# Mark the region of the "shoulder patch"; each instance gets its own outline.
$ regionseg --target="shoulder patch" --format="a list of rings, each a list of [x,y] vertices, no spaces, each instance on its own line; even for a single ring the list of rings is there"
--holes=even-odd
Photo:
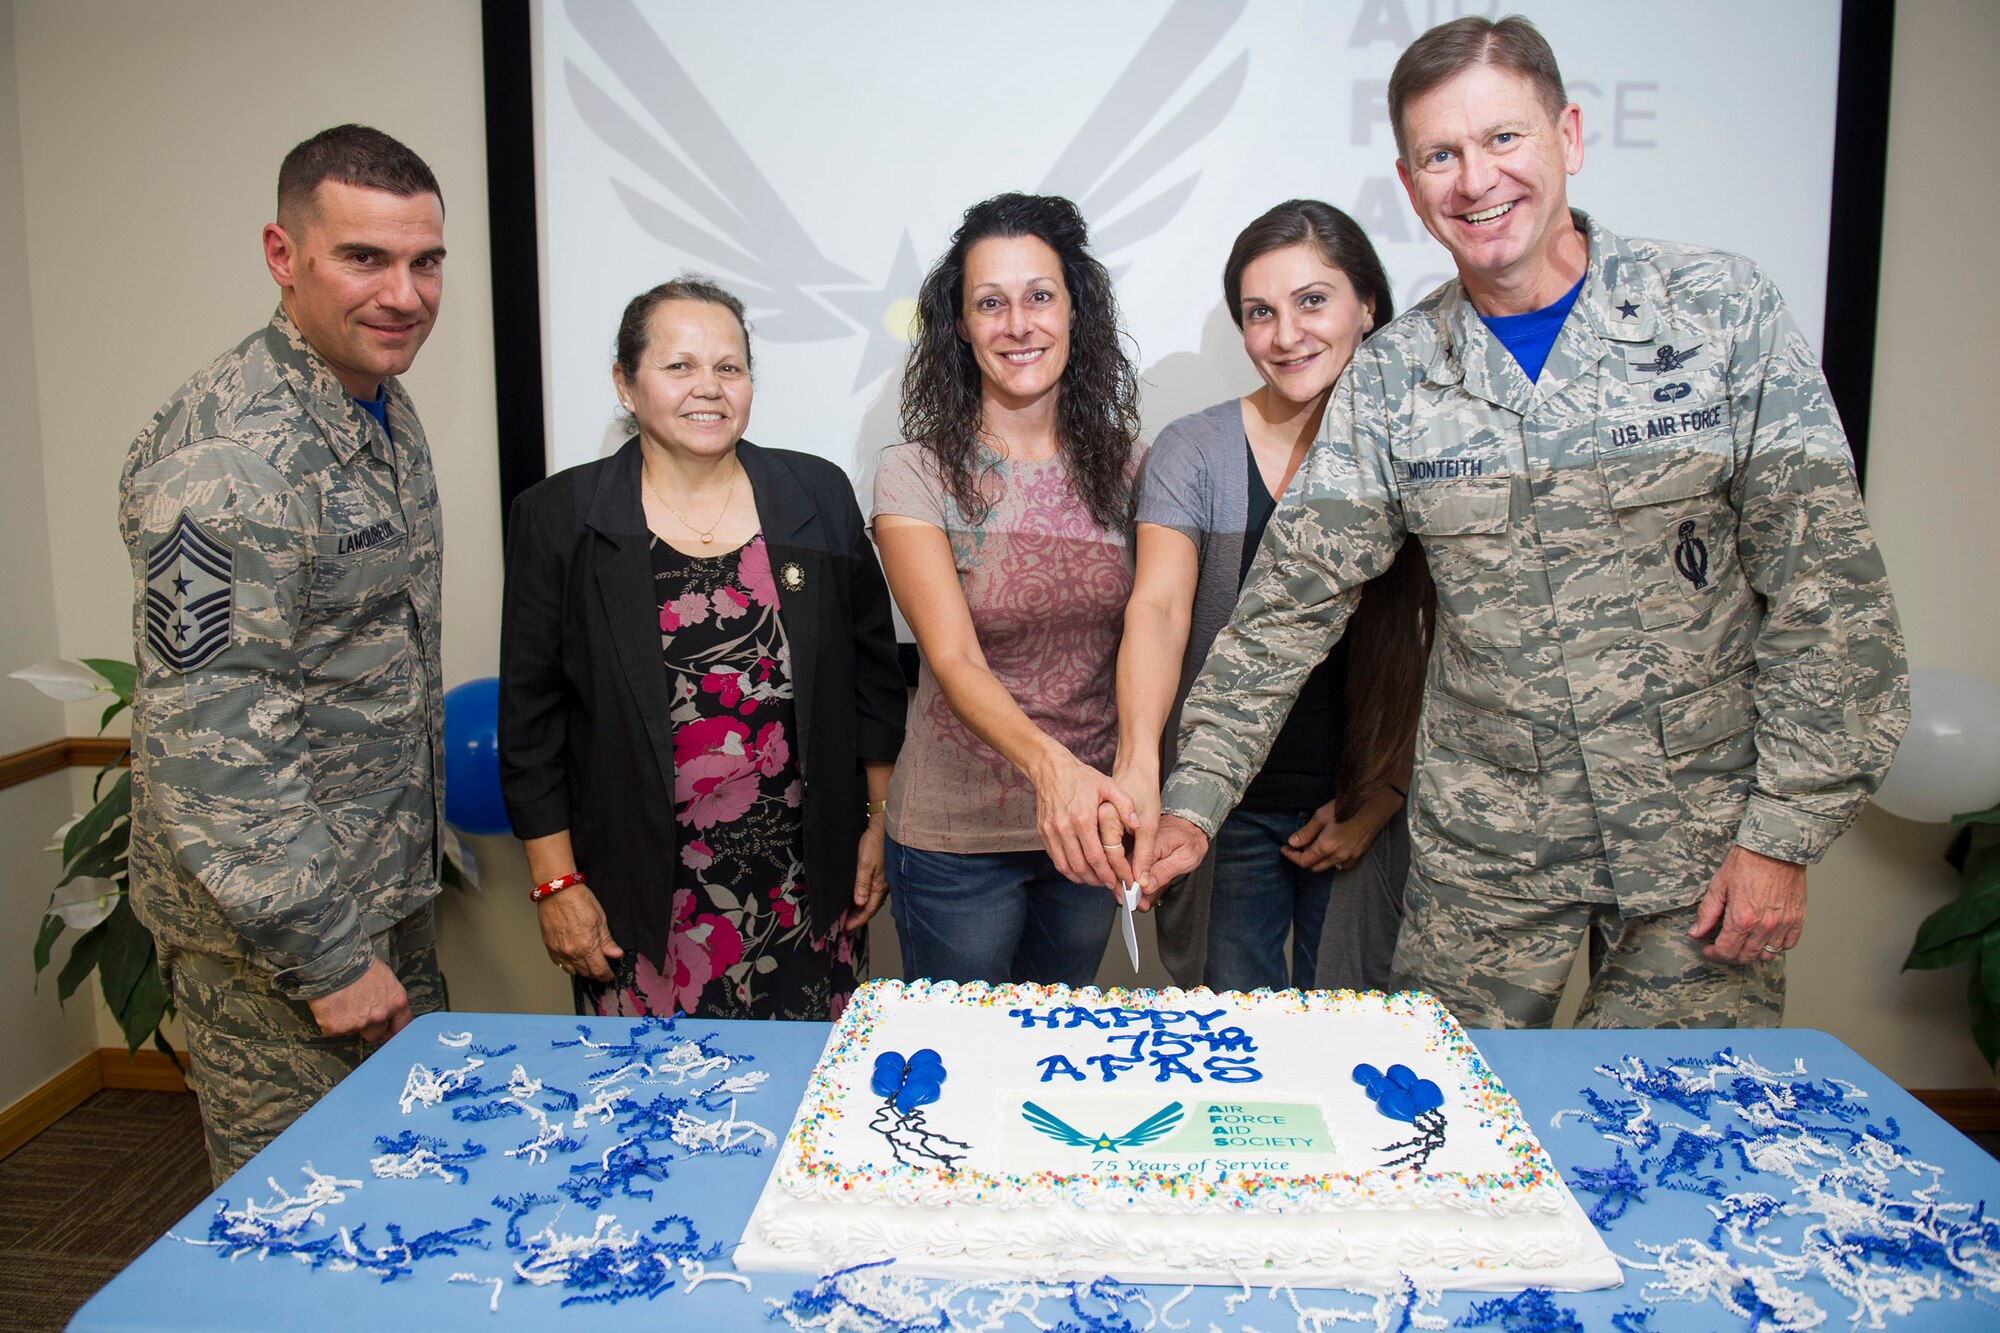
[[[229,644],[233,612],[234,551],[183,511],[170,530],[148,548],[144,600],[144,641],[164,667],[184,673],[207,664]]]

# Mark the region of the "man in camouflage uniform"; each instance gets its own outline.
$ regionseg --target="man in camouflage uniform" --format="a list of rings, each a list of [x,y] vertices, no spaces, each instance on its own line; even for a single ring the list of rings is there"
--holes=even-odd
[[[409,397],[393,377],[408,369],[434,322],[441,288],[443,204],[434,176],[419,158],[386,134],[352,125],[326,131],[293,149],[280,171],[276,221],[264,229],[265,260],[282,296],[273,320],[183,384],[133,444],[121,482],[121,525],[135,574],[134,794],[130,862],[133,908],[155,936],[187,1037],[213,1172],[219,1184],[414,1015],[443,1005],[433,938],[441,791],[440,514],[428,446]]]
[[[1440,616],[1419,735],[1408,909],[1395,960],[1405,984],[1434,991],[1469,1025],[1548,1025],[1583,941],[1598,960],[1578,1022],[1598,1026],[1771,1025],[1781,1016],[1783,956],[1803,930],[1806,874],[1881,781],[1908,717],[1907,679],[1899,627],[1824,379],[1768,277],[1735,255],[1615,235],[1567,206],[1566,181],[1582,164],[1582,127],[1545,42],[1526,21],[1467,18],[1431,30],[1400,59],[1389,89],[1401,178],[1426,227],[1453,252],[1459,275],[1373,337],[1335,388],[1321,435],[1275,517],[1237,609],[1185,704],[1179,765],[1166,786],[1153,883],[1191,866],[1261,760],[1303,676],[1339,635],[1363,582],[1385,568],[1408,534],[1420,540],[1438,587]],[[1527,371],[1486,320],[1551,310],[1542,368]]]

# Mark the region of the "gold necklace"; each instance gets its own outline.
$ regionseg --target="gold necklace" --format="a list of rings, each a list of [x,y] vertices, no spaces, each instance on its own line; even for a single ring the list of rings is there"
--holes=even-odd
[[[705,544],[712,544],[715,532],[722,522],[732,498],[735,481],[741,470],[740,466],[731,473],[724,500],[714,520],[706,530],[693,523],[667,500],[652,477],[649,468],[642,468],[642,473],[649,488],[658,502]]]

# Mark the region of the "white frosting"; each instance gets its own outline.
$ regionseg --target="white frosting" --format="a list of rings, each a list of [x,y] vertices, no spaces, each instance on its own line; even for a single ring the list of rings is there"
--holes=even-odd
[[[1572,1289],[1617,1284],[1617,1270],[1508,1095],[1450,1016],[1429,995],[1338,992],[1070,991],[1060,987],[874,981],[851,1001],[812,1077],[738,1258],[739,1267],[832,1267],[894,1256],[904,1272],[1052,1277],[1113,1276],[1127,1281],[1384,1279],[1404,1271],[1435,1285],[1497,1289],[1530,1284]],[[1416,1123],[1383,1115],[1353,1073],[1363,1062],[1382,1072],[1399,1063],[1436,1086],[1442,1105]],[[937,1052],[946,1073],[934,1096],[899,1114],[871,1084],[879,1056],[893,1051],[898,1067],[924,1048]],[[1425,1142],[1421,1164],[1393,1162]],[[883,1132],[905,1122],[895,1148]]]

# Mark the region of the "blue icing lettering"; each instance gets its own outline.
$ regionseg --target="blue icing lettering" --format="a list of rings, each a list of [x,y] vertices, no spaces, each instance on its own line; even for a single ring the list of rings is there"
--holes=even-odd
[[[1066,1056],[1055,1054],[1036,1061],[1043,1069],[1039,1080],[1045,1083],[1051,1081],[1054,1076],[1061,1074],[1077,1081],[1086,1081],[1086,1076],[1073,1065]]]
[[[1099,1067],[1103,1075],[1102,1082],[1114,1082],[1119,1073],[1144,1063],[1142,1056],[1121,1056],[1113,1054],[1101,1054],[1088,1057],[1085,1062]]]
[[[1258,1048],[1254,1040],[1238,1026],[1232,1025],[1216,1033],[1206,1034],[1206,1039],[1211,1050],[1218,1051],[1239,1050],[1247,1052],[1255,1052]]]
[[[1105,1033],[1107,1052],[1085,1056],[1051,1055],[1036,1060],[1044,1084],[1059,1076],[1087,1082],[1080,1066],[1096,1066],[1104,1083],[1116,1081],[1122,1073],[1150,1064],[1156,1083],[1179,1078],[1198,1084],[1206,1078],[1235,1083],[1260,1081],[1263,1076],[1249,1056],[1258,1050],[1257,1042],[1239,1025],[1215,1026],[1229,1011],[1225,1009],[1204,1012],[1065,1005],[1041,1011],[1023,1008],[1007,1011],[1026,1028],[1043,1027],[1071,1032],[1083,1026]],[[1197,1065],[1189,1059],[1203,1049],[1211,1053]],[[1194,1030],[1168,1030],[1190,1024]]]
[[[1204,1060],[1203,1065],[1212,1079],[1225,1083],[1244,1083],[1260,1081],[1263,1074],[1247,1059],[1227,1056],[1211,1055]]]

